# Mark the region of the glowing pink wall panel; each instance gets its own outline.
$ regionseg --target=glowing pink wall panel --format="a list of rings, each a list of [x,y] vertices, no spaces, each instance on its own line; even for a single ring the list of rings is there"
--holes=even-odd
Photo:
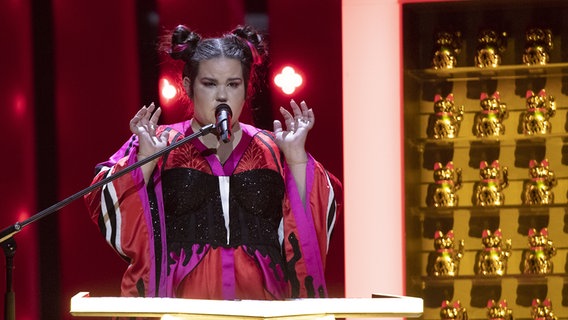
[[[342,5],[343,71],[344,103],[343,107],[345,191],[346,211],[345,230],[346,296],[351,297],[369,297],[373,293],[404,294],[404,246],[403,179],[401,64],[400,6],[397,0],[344,0]]]

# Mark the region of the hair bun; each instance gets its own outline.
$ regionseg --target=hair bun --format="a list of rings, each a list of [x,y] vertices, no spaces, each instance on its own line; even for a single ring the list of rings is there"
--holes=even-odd
[[[174,59],[179,59],[187,61],[191,58],[194,52],[197,45],[201,39],[200,35],[192,31],[184,25],[178,25],[174,30],[172,34],[171,41],[171,48],[169,51],[170,56]]]
[[[245,26],[239,26],[235,28],[232,32],[234,35],[252,44],[257,51],[262,57],[266,56],[267,52],[267,44],[263,34],[259,32],[252,26],[247,25]]]

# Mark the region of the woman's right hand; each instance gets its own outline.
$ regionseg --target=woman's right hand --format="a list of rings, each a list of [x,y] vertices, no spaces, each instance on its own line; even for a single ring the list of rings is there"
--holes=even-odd
[[[168,141],[168,133],[164,131],[160,135],[156,135],[156,130],[158,121],[161,114],[161,108],[156,108],[153,102],[148,107],[144,106],[137,113],[130,121],[130,129],[133,134],[137,135],[139,141],[139,145],[137,159],[141,160],[167,147]],[[142,166],[145,181],[147,182],[149,178],[157,160],[151,162]]]
[[[163,149],[167,146],[168,138],[166,132],[162,132],[160,136],[156,135],[156,130],[158,121],[161,114],[161,108],[156,108],[153,102],[148,107],[144,106],[137,113],[130,121],[130,129],[132,133],[138,136],[139,142],[139,146],[138,155],[139,159],[147,157]]]

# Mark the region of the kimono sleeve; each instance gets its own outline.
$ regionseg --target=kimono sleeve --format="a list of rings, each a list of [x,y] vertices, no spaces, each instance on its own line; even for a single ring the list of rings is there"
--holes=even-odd
[[[155,254],[158,252],[165,252],[161,235],[164,231],[163,223],[154,215],[163,216],[163,206],[161,192],[161,183],[160,168],[163,163],[162,158],[159,158],[153,173],[151,182],[145,183],[141,168],[136,168],[117,178],[88,194],[84,198],[92,221],[97,225],[107,243],[129,264],[124,274],[122,282],[122,296],[154,296],[158,289],[162,287],[164,279],[162,274],[164,270],[158,267],[163,263],[164,256]],[[138,144],[137,136],[133,135],[122,147],[105,162],[99,164],[96,168],[96,175],[92,183],[96,183],[132,165],[137,162]],[[158,135],[167,130],[169,143],[179,140],[182,136],[176,128],[186,129],[187,123],[181,123],[168,126],[159,126],[155,133]]]
[[[149,230],[145,212],[149,212],[148,194],[141,169],[138,168],[93,191],[84,197],[91,219],[99,228],[107,243],[126,261],[130,264],[129,272],[136,272],[142,274],[142,270],[132,270],[132,266],[140,266],[147,265],[148,253]],[[136,138],[134,137],[126,143],[107,161],[96,166],[98,172],[92,182],[94,184],[136,162],[137,144]]]
[[[313,157],[309,156],[306,168],[306,184],[305,207],[302,201],[289,168],[285,165],[286,197],[284,208],[284,247],[288,263],[288,271],[292,292],[292,297],[327,297],[327,291],[325,280],[325,270],[326,256],[337,217],[342,211],[341,201],[342,197],[342,190],[341,183],[318,162]]]

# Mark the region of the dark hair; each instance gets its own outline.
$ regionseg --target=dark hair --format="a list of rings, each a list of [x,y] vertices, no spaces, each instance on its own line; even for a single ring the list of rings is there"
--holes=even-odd
[[[261,67],[265,62],[267,54],[267,45],[264,36],[250,26],[240,26],[234,29],[232,32],[216,38],[204,38],[184,25],[179,25],[172,31],[170,48],[168,52],[173,59],[185,61],[182,77],[188,77],[191,82],[191,86],[189,96],[193,98],[193,86],[197,75],[200,62],[214,58],[223,57],[235,59],[241,62],[245,84],[247,91],[247,97],[250,97],[254,91],[258,81],[262,77],[260,73],[266,68]]]

